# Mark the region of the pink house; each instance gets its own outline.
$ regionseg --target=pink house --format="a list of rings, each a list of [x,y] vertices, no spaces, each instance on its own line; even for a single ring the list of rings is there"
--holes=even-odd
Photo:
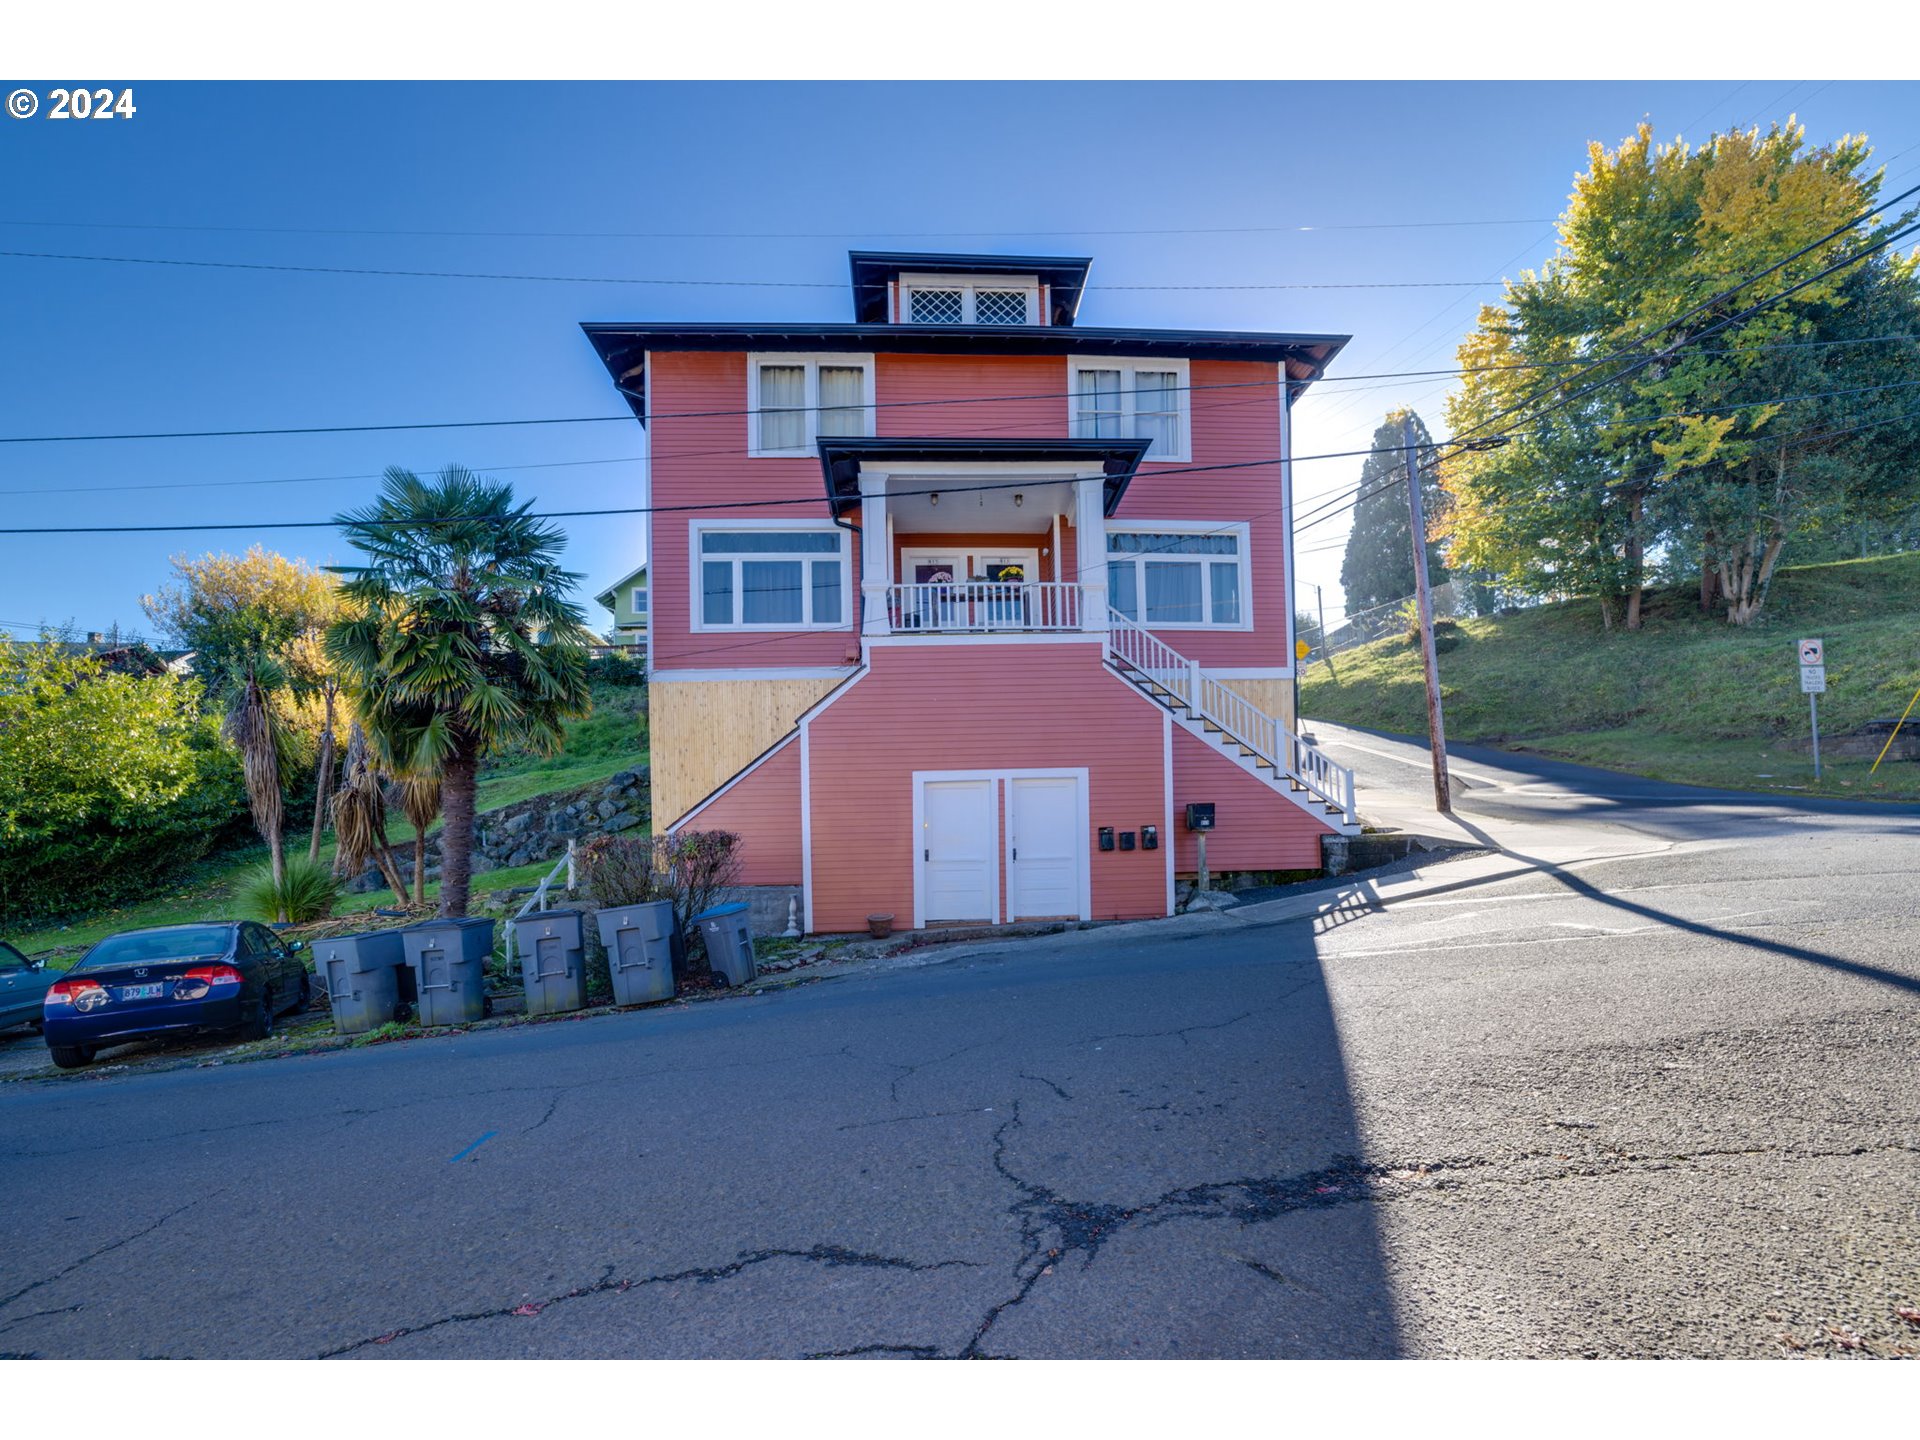
[[[1143,918],[1172,912],[1177,877],[1195,872],[1203,829],[1211,872],[1318,869],[1323,836],[1356,833],[1351,776],[1293,736],[1291,407],[1344,344],[1346,336],[1092,328],[1075,324],[1090,261],[1056,257],[855,252],[851,258],[854,322],[588,323],[586,333],[649,436],[650,696],[655,826],[739,832],[747,884],[797,892],[809,933],[864,930],[869,914],[892,913],[899,928],[1048,919]]]

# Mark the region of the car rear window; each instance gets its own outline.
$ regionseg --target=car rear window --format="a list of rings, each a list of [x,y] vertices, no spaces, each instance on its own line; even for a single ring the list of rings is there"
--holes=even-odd
[[[80,961],[80,968],[95,968],[225,954],[229,947],[232,933],[230,927],[206,926],[174,930],[135,932],[114,936],[100,942]]]

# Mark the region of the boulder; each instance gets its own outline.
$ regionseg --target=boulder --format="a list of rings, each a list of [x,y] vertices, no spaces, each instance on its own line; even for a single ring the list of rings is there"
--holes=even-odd
[[[601,828],[608,833],[617,833],[633,827],[641,823],[640,818],[628,812],[621,812],[606,819]]]

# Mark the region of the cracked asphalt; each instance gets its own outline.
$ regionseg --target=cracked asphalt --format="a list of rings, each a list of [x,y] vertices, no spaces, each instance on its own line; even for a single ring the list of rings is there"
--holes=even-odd
[[[975,950],[949,963],[837,980],[761,997],[229,1067],[0,1086],[0,1187],[15,1200],[0,1255],[0,1354],[27,1356],[561,1357],[1868,1356],[1920,1354],[1920,942],[1915,941],[1920,820],[1911,809],[1755,803],[1476,752],[1462,815],[1474,826],[1570,817],[1626,843],[1513,876],[1435,864],[1414,883],[1117,932],[1090,931]]]

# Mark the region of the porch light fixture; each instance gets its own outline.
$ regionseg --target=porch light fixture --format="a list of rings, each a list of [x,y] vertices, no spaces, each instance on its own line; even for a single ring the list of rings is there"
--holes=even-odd
[[[1024,502],[1024,495],[1020,492],[1016,492],[1013,498],[1016,508],[1021,507]]]
[[[937,507],[939,496],[939,492],[930,492],[929,497],[929,501],[930,507]]]

